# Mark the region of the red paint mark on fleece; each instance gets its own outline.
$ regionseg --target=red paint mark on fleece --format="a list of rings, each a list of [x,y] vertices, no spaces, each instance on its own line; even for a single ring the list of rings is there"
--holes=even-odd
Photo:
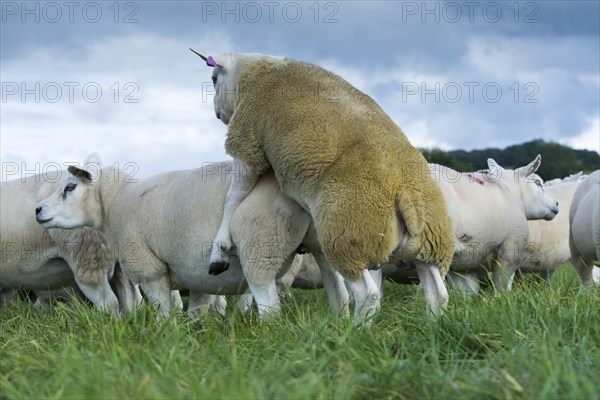
[[[478,178],[471,174],[467,174],[468,177],[470,178],[471,182],[476,182],[481,185],[484,185],[484,181]]]

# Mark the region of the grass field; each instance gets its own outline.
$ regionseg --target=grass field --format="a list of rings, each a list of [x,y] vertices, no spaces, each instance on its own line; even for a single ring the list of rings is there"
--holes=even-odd
[[[225,319],[206,315],[200,322],[176,314],[168,323],[156,324],[152,309],[144,309],[122,320],[115,320],[82,304],[69,305],[59,304],[46,314],[35,312],[32,303],[24,300],[14,302],[0,312],[0,397],[6,399],[71,398],[283,398],[324,399],[334,398],[519,399],[599,399],[600,390],[600,290],[579,290],[577,278],[570,267],[564,266],[554,275],[552,286],[529,278],[519,283],[509,295],[497,294],[490,290],[472,300],[453,292],[446,314],[436,322],[426,316],[424,299],[417,286],[402,286],[386,283],[386,295],[371,329],[357,329],[348,321],[329,316],[323,291],[293,291],[294,298],[284,300],[282,319],[260,323],[255,314],[244,315],[232,308]]]

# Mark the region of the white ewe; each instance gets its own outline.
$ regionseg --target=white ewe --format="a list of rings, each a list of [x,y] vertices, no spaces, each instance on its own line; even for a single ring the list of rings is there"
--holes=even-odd
[[[232,220],[232,236],[237,249],[236,255],[231,257],[232,267],[225,273],[213,277],[209,272],[209,262],[213,249],[212,243],[222,218],[223,206],[233,173],[230,161],[193,170],[168,172],[133,183],[124,182],[125,172],[112,169],[102,169],[96,178],[84,169],[69,167],[72,176],[63,183],[60,189],[38,204],[37,221],[45,228],[57,227],[70,228],[86,225],[101,229],[118,251],[120,264],[130,279],[141,287],[151,301],[159,306],[162,314],[167,314],[173,309],[170,289],[190,289],[189,316],[194,317],[200,308],[204,294],[240,294],[248,285],[258,305],[261,317],[268,312],[279,313],[280,305],[274,280],[288,269],[298,248],[309,231],[310,216],[282,192],[272,174],[264,175],[253,191],[238,208]],[[347,298],[330,298],[330,304],[337,309],[347,310]],[[338,276],[324,273],[333,280],[328,286],[344,285]]]
[[[583,286],[590,286],[594,284],[594,273],[593,268],[600,260],[600,170],[596,170],[585,179],[576,190],[573,199],[570,210],[569,218],[570,222],[569,243],[571,254],[571,260],[581,279]]]
[[[558,213],[558,202],[545,191],[541,178],[534,173],[542,163],[539,155],[529,165],[513,170],[505,170],[493,160],[488,158],[489,170],[473,173],[461,173],[444,166],[430,164],[430,171],[441,189],[452,220],[455,242],[455,250],[447,280],[457,287],[469,293],[478,293],[481,272],[491,263],[493,272],[494,284],[499,288],[510,289],[515,270],[527,258],[528,220],[541,219],[552,220]],[[402,263],[405,272],[410,273],[406,263]],[[401,260],[392,260],[396,265]]]
[[[111,288],[109,280],[113,275],[115,260],[114,252],[101,233],[90,228],[71,230],[53,229],[48,231],[36,224],[34,209],[39,201],[57,190],[62,184],[48,180],[44,175],[28,176],[25,180],[14,180],[1,184],[1,213],[0,232],[2,243],[0,254],[0,288],[6,289],[10,288],[32,290],[50,290],[71,286],[76,283],[97,308],[117,312],[119,305],[117,297]],[[121,293],[124,301],[136,301],[130,293],[131,287],[123,286],[128,282],[120,282],[117,288]]]
[[[528,245],[523,256],[520,261],[519,268],[522,272],[531,272],[540,273],[548,283],[554,271],[561,265],[570,260],[569,237],[569,211],[574,194],[581,181],[569,177],[551,185],[544,184],[547,193],[558,201],[562,210],[552,221],[536,220],[528,221],[529,229]]]
[[[482,173],[460,173],[449,168],[430,163],[430,170],[441,189],[451,216],[455,239],[455,252],[448,276],[449,281],[464,290],[476,293],[479,289],[479,275],[491,260],[495,284],[500,288],[510,288],[512,277],[517,267],[534,265],[530,268],[554,268],[564,262],[564,246],[568,246],[568,218],[563,214],[562,221],[558,221],[558,199],[568,204],[579,182],[571,181],[544,190],[542,179],[534,173],[542,163],[540,155],[527,166],[514,170],[505,170],[492,159],[488,159],[489,171]],[[403,261],[401,257],[384,264],[382,270],[383,276],[399,283],[413,283],[417,277],[415,264]],[[535,222],[545,226],[555,225],[555,221],[560,223],[557,229],[540,229],[534,226],[533,245],[528,240],[528,224]],[[376,283],[382,281],[377,272],[371,271]],[[318,282],[318,273],[309,278],[313,285]],[[527,221],[543,218],[547,221]]]

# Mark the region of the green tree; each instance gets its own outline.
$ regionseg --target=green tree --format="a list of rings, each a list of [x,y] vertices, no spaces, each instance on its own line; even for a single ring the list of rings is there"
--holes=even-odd
[[[534,159],[538,154],[542,155],[542,163],[538,173],[545,180],[564,177],[581,171],[588,173],[600,168],[600,154],[594,151],[584,150],[578,150],[553,142],[546,142],[540,138],[529,142],[510,146],[504,149],[492,148],[468,151],[461,150],[445,151],[438,149],[421,149],[425,157],[429,162],[441,164],[463,172],[473,171],[487,168],[487,159],[492,158],[504,167],[512,169],[526,165]]]

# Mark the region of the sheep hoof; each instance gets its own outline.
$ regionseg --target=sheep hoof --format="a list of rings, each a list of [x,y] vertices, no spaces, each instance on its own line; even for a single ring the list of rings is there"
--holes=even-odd
[[[209,274],[212,275],[217,275],[228,270],[229,266],[229,262],[223,261],[220,261],[216,262],[212,262],[209,266]]]

